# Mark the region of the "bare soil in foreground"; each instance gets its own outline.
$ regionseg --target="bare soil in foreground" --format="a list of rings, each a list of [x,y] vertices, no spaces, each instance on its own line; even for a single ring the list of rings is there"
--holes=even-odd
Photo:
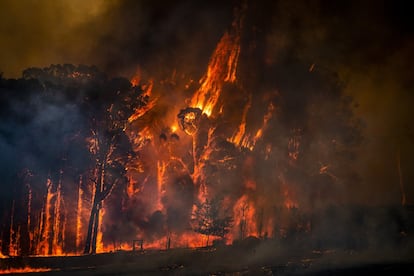
[[[226,246],[192,249],[185,249],[130,251],[123,251],[111,253],[78,256],[40,257],[20,257],[0,259],[0,266],[2,270],[8,269],[11,273],[13,268],[47,268],[51,271],[35,272],[28,272],[22,274],[51,275],[371,275],[372,273],[384,275],[414,275],[414,243],[403,244],[396,247],[384,247],[360,250],[338,249],[313,250],[296,244],[284,244],[271,240],[264,241],[254,240],[248,243]]]

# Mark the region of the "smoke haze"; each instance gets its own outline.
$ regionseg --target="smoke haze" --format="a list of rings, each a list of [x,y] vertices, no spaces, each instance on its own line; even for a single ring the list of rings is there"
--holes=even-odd
[[[356,197],[364,202],[366,196],[376,202],[399,202],[401,197],[397,164],[397,156],[400,151],[402,177],[408,201],[412,201],[414,190],[412,183],[413,130],[411,124],[412,78],[413,27],[405,1],[350,1],[341,1],[333,3],[326,1],[300,2],[280,1],[266,1],[260,4],[247,1],[248,11],[246,29],[250,28],[246,40],[262,42],[256,65],[277,63],[287,56],[296,56],[306,64],[335,71],[346,84],[346,93],[353,97],[358,105],[356,112],[366,124],[363,135],[366,139],[358,160],[358,169],[364,183]],[[191,75],[196,81],[204,71],[210,55],[215,45],[231,22],[235,1],[211,1],[204,3],[183,0],[165,3],[161,1],[3,1],[1,2],[0,69],[5,77],[18,77],[25,68],[34,66],[43,67],[56,63],[93,64],[109,74],[131,77],[140,66],[144,78],[166,79],[175,73]]]
[[[53,183],[55,198],[60,192],[56,183],[62,183],[62,194],[68,198],[65,208],[75,211],[81,201],[85,210],[91,209],[94,191],[88,183],[96,174],[96,155],[90,138],[95,123],[109,114],[127,101],[133,91],[143,98],[142,105],[123,129],[126,140],[116,141],[129,159],[127,164],[118,168],[122,179],[104,202],[103,239],[106,245],[127,242],[141,237],[150,243],[171,237],[174,242],[191,230],[194,203],[200,201],[203,188],[207,198],[219,198],[224,208],[236,219],[229,235],[235,240],[251,235],[289,239],[289,233],[306,233],[312,221],[312,246],[322,248],[369,248],[404,243],[402,233],[408,220],[399,208],[401,204],[412,205],[414,200],[413,143],[414,136],[412,102],[414,44],[413,29],[405,2],[371,1],[263,1],[210,1],[201,3],[189,0],[167,1],[0,1],[0,150],[1,200],[0,211],[4,238],[13,239],[5,232],[30,218],[27,201],[32,201],[33,210],[43,210],[47,180]],[[221,92],[210,111],[195,104],[194,95],[213,98],[215,88]],[[87,213],[66,212],[67,225],[87,225]],[[80,251],[74,233],[70,233],[67,245]],[[236,70],[237,80],[231,80],[232,65]],[[101,132],[108,136],[114,130],[110,127]],[[205,83],[209,88],[203,96],[202,88]],[[131,86],[130,79],[137,80],[138,86]],[[367,236],[367,229],[376,236]],[[14,226],[10,217],[16,215]]]

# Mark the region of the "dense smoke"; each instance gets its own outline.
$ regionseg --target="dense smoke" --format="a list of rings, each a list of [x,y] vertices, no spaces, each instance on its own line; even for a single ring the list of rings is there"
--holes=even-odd
[[[24,246],[28,247],[29,234],[27,222],[29,197],[33,213],[42,210],[48,182],[61,185],[66,210],[76,210],[80,198],[85,209],[91,208],[94,191],[91,184],[100,152],[90,142],[95,129],[104,126],[109,137],[116,137],[117,159],[127,158],[112,173],[122,180],[111,188],[103,202],[102,243],[115,249],[123,243],[138,239],[154,242],[172,238],[173,242],[192,231],[193,205],[207,199],[217,199],[235,221],[229,235],[233,241],[251,235],[258,237],[288,239],[291,235],[312,233],[315,247],[369,247],[386,237],[390,243],[399,242],[406,220],[398,208],[373,214],[371,209],[359,208],[357,204],[399,204],[403,195],[410,204],[413,190],[408,184],[412,176],[408,170],[412,148],[412,129],[409,123],[410,65],[404,60],[412,46],[411,31],[400,5],[343,3],[338,7],[325,2],[295,3],[280,1],[259,4],[252,1],[215,1],[201,4],[183,0],[167,4],[156,1],[121,1],[85,7],[85,13],[70,10],[62,16],[62,26],[68,29],[67,35],[46,27],[56,19],[55,11],[64,9],[57,4],[46,5],[43,11],[47,16],[36,27],[43,31],[34,39],[24,27],[22,33],[34,47],[15,63],[7,57],[1,65],[5,76],[17,76],[18,69],[24,70],[21,78],[1,78],[0,166],[3,249],[11,242],[8,230],[13,228],[21,233]],[[221,92],[210,114],[191,104],[192,97],[200,87],[216,47],[228,33],[230,43],[238,43],[236,80],[215,79]],[[114,124],[114,113],[123,118],[122,136],[109,136]],[[65,231],[74,241],[65,245],[66,250],[79,252],[74,229]],[[37,16],[29,16],[4,25],[9,28],[30,23]],[[358,235],[367,230],[377,233],[383,224],[388,224],[371,242]],[[35,50],[44,48],[45,39],[54,45],[50,55]],[[99,67],[64,65],[48,65],[49,63],[90,63]],[[22,42],[14,36],[2,54]],[[77,224],[75,212],[65,217],[67,225]],[[134,97],[142,99],[139,108],[132,108],[129,100]],[[136,87],[119,75],[138,78]],[[391,90],[405,101],[400,110],[400,101],[391,96]],[[348,230],[332,229],[332,225],[350,225]],[[18,12],[20,5],[8,3],[8,8]],[[134,118],[126,122],[127,112],[136,113]],[[22,252],[33,253],[32,248],[23,248]],[[88,219],[82,217],[84,227]]]
[[[262,63],[275,64],[289,56],[295,56],[305,64],[323,68],[339,73],[340,79],[348,84],[345,88],[346,93],[355,98],[359,106],[356,111],[365,121],[364,135],[367,139],[359,154],[359,173],[366,184],[354,195],[363,203],[368,198],[375,203],[398,203],[401,198],[397,161],[400,155],[402,176],[408,201],[412,198],[413,190],[412,185],[408,185],[413,177],[411,168],[413,151],[412,143],[413,131],[410,126],[412,94],[408,91],[412,85],[412,68],[413,28],[409,11],[404,1],[370,1],[362,3],[358,1],[343,1],[332,3],[324,1],[301,2],[279,1],[245,1],[248,7],[248,19],[245,26],[252,31],[244,38],[252,43],[249,47],[261,47],[257,51],[261,55],[254,58],[258,67]],[[18,77],[21,71],[32,66],[43,67],[58,63],[93,64],[109,74],[131,77],[140,65],[143,77],[164,80],[176,75],[175,82],[185,75],[196,81],[201,76],[212,51],[223,32],[230,25],[234,7],[239,5],[238,1],[210,1],[202,3],[184,0],[170,2],[160,1],[99,1],[79,1],[62,2],[48,1],[40,4],[36,1],[3,1],[1,11],[1,34],[0,69],[6,77]],[[264,75],[256,68],[249,73],[259,76]],[[251,53],[246,50],[241,54],[248,58]],[[256,39],[263,39],[262,43],[255,44]]]

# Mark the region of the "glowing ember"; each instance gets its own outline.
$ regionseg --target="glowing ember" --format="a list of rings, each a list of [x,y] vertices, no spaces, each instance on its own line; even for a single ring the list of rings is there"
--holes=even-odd
[[[28,273],[32,273],[47,272],[53,270],[49,268],[35,268],[27,267],[27,266],[23,268],[13,268],[4,270],[0,270],[0,274],[17,274]]]
[[[132,86],[135,87],[139,85],[141,81],[141,70],[139,67],[136,71],[135,75],[132,77],[130,81]]]
[[[300,129],[293,129],[292,131],[293,135],[289,138],[288,143],[288,155],[291,161],[293,162],[297,161],[298,158],[300,153],[300,139],[301,141]]]

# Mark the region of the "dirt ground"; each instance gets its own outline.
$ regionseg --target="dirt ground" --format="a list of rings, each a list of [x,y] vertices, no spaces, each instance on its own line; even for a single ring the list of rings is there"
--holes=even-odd
[[[14,267],[51,268],[49,272],[28,273],[26,274],[47,275],[368,275],[372,273],[403,274],[414,275],[414,247],[412,243],[397,247],[365,249],[360,251],[339,249],[321,250],[310,250],[302,246],[283,244],[270,240],[268,241],[254,241],[250,243],[227,246],[193,249],[175,249],[159,251],[140,251],[132,252],[128,251],[82,256],[40,257],[25,257],[2,259],[0,261],[2,269]]]

